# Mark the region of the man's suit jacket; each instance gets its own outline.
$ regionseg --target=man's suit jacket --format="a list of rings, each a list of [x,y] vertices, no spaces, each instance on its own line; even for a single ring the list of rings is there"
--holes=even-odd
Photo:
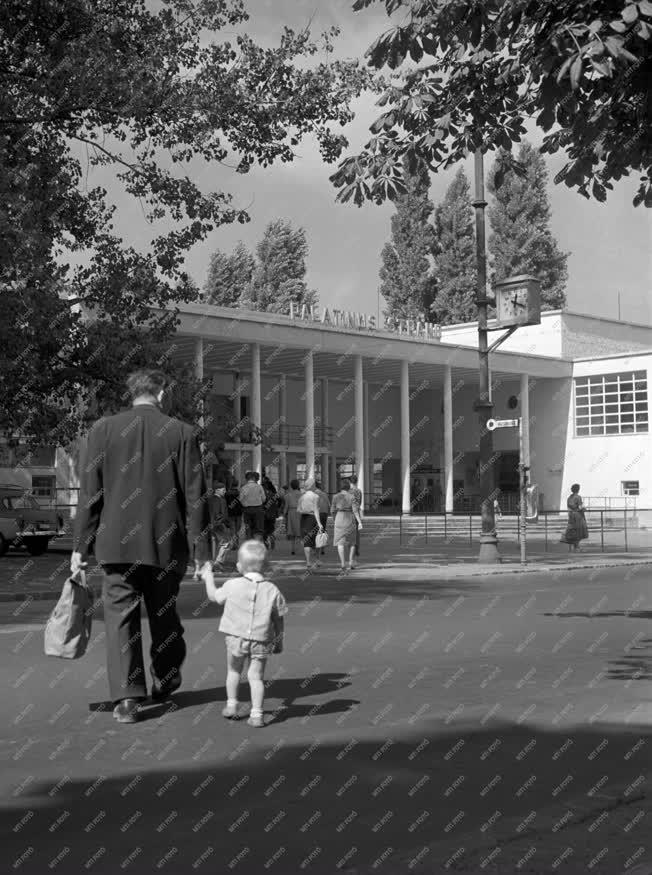
[[[163,568],[177,567],[184,572],[189,559],[193,556],[202,562],[210,558],[209,538],[210,520],[206,489],[198,441],[191,426],[165,415],[155,405],[143,404],[96,422],[89,433],[86,454],[80,473],[80,494],[75,527],[75,549],[85,558],[92,551],[100,564],[139,564]]]

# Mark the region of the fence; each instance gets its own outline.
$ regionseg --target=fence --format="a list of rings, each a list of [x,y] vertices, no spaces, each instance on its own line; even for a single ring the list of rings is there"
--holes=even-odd
[[[601,553],[616,549],[626,552],[644,549],[652,550],[652,508],[638,508],[635,515],[630,507],[619,510],[586,510],[586,516],[589,538],[583,545],[596,546],[599,541]],[[421,514],[408,514],[398,513],[398,542],[402,545],[424,539],[426,543],[443,538],[447,540],[466,541],[471,545],[477,542],[482,531],[480,515],[459,513]],[[567,511],[559,509],[540,513],[536,521],[527,521],[525,528],[526,540],[545,552],[558,545],[567,525]],[[499,540],[521,542],[521,520],[519,514],[504,514],[496,519],[496,530]]]

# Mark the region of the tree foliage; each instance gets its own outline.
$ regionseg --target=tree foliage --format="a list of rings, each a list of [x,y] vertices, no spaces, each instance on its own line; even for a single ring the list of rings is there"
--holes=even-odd
[[[452,324],[474,320],[477,316],[476,293],[476,269],[474,219],[470,196],[469,182],[464,169],[460,167],[435,213],[435,237],[436,241],[435,270],[437,282],[437,292],[433,307],[435,319],[439,324]]]
[[[435,208],[428,195],[430,183],[427,167],[421,162],[414,162],[413,166],[405,168],[406,192],[396,199],[396,212],[391,219],[391,241],[386,243],[381,252],[380,286],[379,290],[388,305],[385,312],[388,317],[402,319],[423,315],[430,320],[435,291],[435,282],[432,266],[435,238],[433,226],[429,220]]]
[[[308,288],[305,278],[308,247],[305,230],[301,228],[293,228],[289,221],[282,219],[275,219],[268,224],[262,238],[256,248],[256,263],[248,291],[240,300],[241,305],[250,309],[282,313],[288,312],[291,302],[298,306],[315,304],[317,299],[316,293]]]
[[[195,299],[197,291],[182,268],[187,250],[222,224],[248,221],[247,212],[234,206],[228,193],[201,191],[187,166],[192,159],[228,163],[244,174],[252,166],[292,161],[295,147],[306,134],[315,135],[325,161],[335,160],[347,142],[336,128],[352,119],[350,101],[370,79],[355,63],[315,60],[317,51],[331,52],[334,31],[315,42],[308,32],[285,29],[277,48],[262,48],[241,32],[247,17],[242,0],[163,0],[154,7],[145,0],[5,0],[0,27],[0,284],[4,303],[0,342],[0,427],[22,431],[32,411],[52,410],[44,420],[31,422],[32,433],[42,440],[59,441],[63,435],[49,427],[63,408],[97,396],[97,382],[119,373],[121,361],[106,359],[108,371],[100,372],[92,333],[86,325],[90,313],[115,338],[126,339],[134,328],[147,328],[156,342],[174,330],[174,304]],[[91,184],[88,169],[110,166],[123,190],[142,205],[154,234],[146,252],[123,243],[113,226],[114,207],[103,187]],[[71,437],[75,426],[63,415],[60,428]],[[219,42],[219,31],[228,32],[229,38]],[[169,308],[154,316],[152,308]]]
[[[222,306],[235,307],[240,304],[241,298],[245,298],[249,295],[256,259],[241,240],[236,246],[233,252],[229,254],[216,250],[211,257],[204,290],[206,302]]]
[[[519,274],[530,274],[540,279],[542,309],[557,309],[564,306],[568,253],[561,252],[550,228],[550,209],[547,191],[547,171],[543,157],[527,141],[519,148],[518,161],[523,171],[517,174],[511,166],[504,167],[505,155],[501,151],[488,177],[488,188],[494,199],[489,209],[491,232],[489,244],[495,278],[500,279]],[[500,186],[495,185],[498,174],[502,177]]]
[[[432,171],[450,166],[477,149],[511,149],[525,131],[524,121],[532,117],[544,132],[542,152],[553,154],[563,149],[569,160],[554,180],[604,202],[614,182],[634,171],[641,173],[634,204],[652,205],[652,142],[650,136],[650,94],[649,90],[652,7],[650,0],[509,0],[383,0],[388,16],[405,9],[405,20],[384,32],[366,52],[371,66],[395,70],[408,61],[402,73],[394,75],[380,98],[383,114],[370,126],[373,136],[359,155],[346,158],[332,178],[342,201],[393,198],[405,191],[402,156],[412,151],[424,158]],[[354,9],[359,10],[381,0],[355,0]]]

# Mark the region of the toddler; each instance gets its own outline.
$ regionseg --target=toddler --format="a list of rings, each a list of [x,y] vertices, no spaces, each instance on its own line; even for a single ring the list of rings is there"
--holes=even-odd
[[[228,580],[218,589],[210,579],[206,583],[207,598],[225,606],[218,630],[226,634],[227,664],[227,675],[226,679],[227,703],[221,714],[228,719],[238,719],[238,688],[245,659],[249,659],[248,676],[251,693],[251,709],[248,725],[258,728],[263,727],[264,675],[267,658],[272,654],[282,653],[284,629],[284,616],[287,612],[286,600],[272,581],[265,579],[263,572],[267,564],[267,551],[262,541],[248,540],[243,543],[238,552],[237,568],[242,576]]]

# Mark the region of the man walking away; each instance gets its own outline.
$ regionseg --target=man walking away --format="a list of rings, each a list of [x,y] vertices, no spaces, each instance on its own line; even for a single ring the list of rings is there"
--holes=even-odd
[[[357,504],[360,516],[362,519],[363,507],[363,495],[361,491],[358,487],[358,479],[357,475],[351,475],[349,479],[351,484],[350,490],[353,496],[354,503]],[[360,557],[360,535],[358,526],[356,521],[356,523],[355,557]]]
[[[264,517],[265,491],[258,481],[257,472],[249,471],[245,475],[245,483],[240,490],[239,498],[243,513],[246,540],[255,539],[262,541],[264,536]]]
[[[144,600],[151,632],[152,699],[163,700],[179,688],[186,648],[175,602],[191,556],[199,557],[204,580],[212,580],[209,539],[210,521],[200,450],[193,427],[163,414],[160,407],[167,383],[166,375],[156,370],[138,370],[126,380],[133,407],[118,414],[97,420],[89,433],[85,460],[81,466],[80,493],[71,566],[73,574],[86,565],[92,551],[103,572],[103,594],[109,687],[117,722],[135,723],[139,716],[140,703],[148,696],[141,640],[140,603]]]

